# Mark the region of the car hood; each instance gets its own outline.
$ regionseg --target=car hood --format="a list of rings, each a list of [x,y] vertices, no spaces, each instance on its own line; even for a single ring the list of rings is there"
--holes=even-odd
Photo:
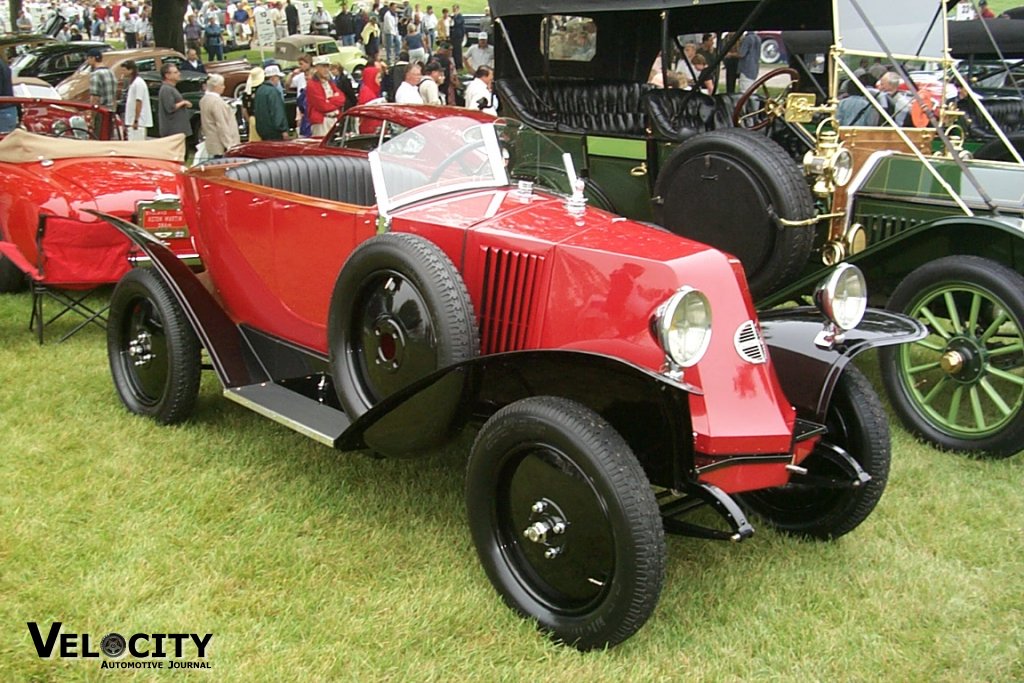
[[[57,160],[51,167],[37,166],[36,174],[47,181],[66,199],[68,213],[81,220],[92,221],[95,217],[82,213],[87,209],[123,216],[131,216],[135,209],[136,202],[151,199],[156,194],[174,194],[178,192],[177,175],[181,168],[180,164],[165,161],[124,158],[80,159]]]

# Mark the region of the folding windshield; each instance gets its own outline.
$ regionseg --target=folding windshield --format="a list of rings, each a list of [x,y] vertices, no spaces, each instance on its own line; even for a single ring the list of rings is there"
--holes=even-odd
[[[922,58],[940,60],[945,54],[946,39],[943,2],[939,0],[901,0],[897,3],[890,0],[835,0],[835,35],[845,51],[871,56],[885,57],[890,54],[900,59]]]

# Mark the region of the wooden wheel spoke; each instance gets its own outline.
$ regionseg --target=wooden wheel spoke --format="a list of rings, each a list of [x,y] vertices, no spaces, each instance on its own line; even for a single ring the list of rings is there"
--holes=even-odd
[[[963,334],[963,327],[960,320],[959,311],[952,291],[947,291],[944,295],[944,299],[951,324],[952,324],[953,332],[957,334]]]
[[[1007,416],[1012,412],[1010,407],[1005,402],[996,389],[992,387],[987,378],[980,380],[979,384],[991,400],[1001,412],[1003,416]]]
[[[940,392],[945,384],[949,381],[949,376],[943,375],[939,381],[935,385],[922,399],[922,404],[929,405]]]
[[[962,385],[958,385],[954,391],[950,401],[950,405],[947,415],[947,422],[951,424],[955,424],[956,417],[959,412],[964,387]]]
[[[940,362],[936,361],[910,367],[907,369],[907,373],[912,375],[931,370],[936,369],[940,367]]]
[[[973,415],[975,420],[976,427],[983,429],[987,427],[984,412],[982,408],[980,396],[977,386],[971,386],[969,390],[969,398]]]
[[[945,351],[946,346],[945,344],[933,343],[929,342],[926,337],[926,339],[916,342],[915,345],[933,351],[941,353]]]
[[[1024,352],[1024,342],[1018,342],[1018,343],[1005,346],[989,351],[989,357],[1007,355],[1020,352]]]
[[[976,327],[978,323],[978,319],[982,302],[982,298],[980,294],[974,293],[972,297],[967,326],[968,331],[973,331]]]
[[[986,343],[990,337],[992,337],[1009,318],[1006,311],[1001,311],[1000,313],[992,323],[985,331],[980,338],[981,343]]]
[[[1018,375],[989,365],[986,369],[988,374],[1016,385],[1024,387],[1024,376]]]
[[[931,312],[927,306],[925,306],[920,309],[920,315],[924,316],[935,333],[946,339],[950,339],[952,337],[949,333],[940,323],[939,319]]]

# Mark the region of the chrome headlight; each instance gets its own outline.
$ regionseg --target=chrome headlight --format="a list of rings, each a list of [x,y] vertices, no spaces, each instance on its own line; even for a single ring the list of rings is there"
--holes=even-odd
[[[670,297],[655,313],[654,328],[658,342],[672,362],[682,367],[689,367],[695,364],[702,358],[708,347],[711,334],[711,308],[707,298],[702,292],[690,287],[683,287]]]
[[[841,331],[847,331],[856,327],[863,318],[867,305],[867,289],[865,277],[859,268],[850,264],[840,264],[820,283],[815,292],[815,301],[820,311]]]
[[[832,162],[832,174],[834,184],[838,187],[843,187],[851,180],[853,173],[853,158],[851,153],[847,149],[840,147],[839,151],[835,155]]]

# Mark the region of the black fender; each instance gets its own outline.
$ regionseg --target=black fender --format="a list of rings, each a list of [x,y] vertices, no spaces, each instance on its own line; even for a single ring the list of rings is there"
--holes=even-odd
[[[238,328],[193,271],[183,262],[161,241],[135,224],[114,216],[91,210],[86,211],[109,223],[126,236],[151,260],[152,267],[163,277],[192,327],[208,353],[214,370],[226,389],[268,381],[268,376]]]
[[[574,400],[595,411],[615,427],[632,448],[652,483],[671,488],[688,479],[693,470],[693,443],[688,394],[701,392],[696,388],[619,359],[595,353],[564,350],[534,350],[481,356],[443,369],[384,399],[354,422],[335,442],[335,447],[344,450],[370,449],[388,457],[410,457],[447,440],[457,428],[469,421],[483,419],[512,402],[532,396],[556,396]]]
[[[862,321],[856,328],[845,333],[841,341],[830,348],[823,348],[815,344],[815,338],[824,326],[824,316],[813,306],[766,311],[759,314],[761,327],[779,381],[788,399],[802,417],[820,423],[824,422],[833,391],[843,371],[855,356],[869,349],[917,341],[927,336],[927,330],[921,323],[907,316],[878,309],[868,309]]]

